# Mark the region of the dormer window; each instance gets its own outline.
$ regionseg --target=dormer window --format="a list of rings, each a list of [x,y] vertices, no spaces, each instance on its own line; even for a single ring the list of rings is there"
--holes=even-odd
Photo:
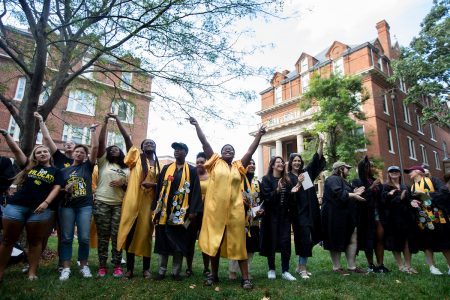
[[[303,73],[307,71],[308,71],[309,67],[308,66],[308,60],[307,58],[303,58],[301,61],[301,68],[300,72]]]

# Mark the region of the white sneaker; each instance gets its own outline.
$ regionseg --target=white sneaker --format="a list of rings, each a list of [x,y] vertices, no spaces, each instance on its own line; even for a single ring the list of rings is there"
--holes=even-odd
[[[69,279],[71,272],[70,268],[63,268],[60,274],[59,280],[61,281],[65,281],[65,280]]]
[[[443,275],[443,274],[439,269],[434,266],[431,266],[430,269],[430,273],[434,275]]]
[[[296,281],[297,279],[288,272],[283,272],[282,274],[282,278],[289,281]]]
[[[88,266],[86,265],[80,269],[80,272],[84,278],[91,278],[92,276],[91,272]]]
[[[268,279],[276,279],[276,274],[275,270],[269,270],[268,273]]]

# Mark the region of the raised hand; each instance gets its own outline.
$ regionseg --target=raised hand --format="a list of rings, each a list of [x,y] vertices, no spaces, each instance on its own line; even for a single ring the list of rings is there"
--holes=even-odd
[[[264,135],[266,133],[267,127],[265,124],[262,124],[259,129],[258,132],[259,134]]]
[[[325,135],[323,133],[319,132],[318,135],[319,140],[320,142],[324,142],[325,138]]]
[[[43,121],[43,119],[42,115],[37,112],[34,112],[33,116],[34,114],[34,116],[39,122]]]
[[[193,117],[189,117],[188,119],[191,125],[197,126],[198,124],[197,120]]]

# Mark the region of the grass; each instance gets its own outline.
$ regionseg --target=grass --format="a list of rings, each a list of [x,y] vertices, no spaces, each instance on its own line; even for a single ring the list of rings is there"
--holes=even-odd
[[[392,270],[389,274],[371,274],[364,276],[354,274],[345,277],[332,273],[328,252],[319,247],[315,247],[313,257],[309,261],[309,268],[313,275],[308,281],[299,279],[295,282],[289,282],[282,280],[278,270],[276,280],[268,280],[266,259],[256,254],[252,266],[252,274],[255,287],[253,291],[246,291],[240,288],[240,281],[229,281],[227,271],[227,260],[221,259],[220,276],[221,282],[216,287],[203,287],[202,266],[201,254],[197,252],[194,261],[194,275],[179,282],[171,281],[170,276],[162,282],[144,280],[141,276],[142,261],[138,258],[136,262],[135,278],[129,281],[115,279],[109,274],[104,278],[83,279],[76,270],[77,267],[72,267],[72,277],[66,282],[59,282],[56,267],[56,261],[51,261],[39,267],[39,280],[31,282],[21,272],[21,264],[7,268],[3,281],[0,285],[0,299],[148,299],[310,299],[450,299],[450,276],[432,276],[429,272],[422,253],[413,256],[413,264],[420,273],[419,275],[407,275],[396,270],[395,264],[391,253],[386,252],[385,265]],[[443,272],[448,270],[442,254],[436,253],[436,264]],[[90,265],[94,275],[97,270],[97,255],[95,249],[90,254]],[[157,255],[153,255],[151,271],[155,272],[157,267]],[[359,255],[357,263],[361,266],[366,266],[364,255]],[[290,262],[292,274],[296,263],[293,255]],[[280,268],[280,260],[277,256],[277,267]],[[53,239],[50,244],[54,247],[55,242]]]

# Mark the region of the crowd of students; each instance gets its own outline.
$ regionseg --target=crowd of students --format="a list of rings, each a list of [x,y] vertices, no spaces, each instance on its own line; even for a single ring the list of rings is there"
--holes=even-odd
[[[183,256],[187,262],[186,277],[193,274],[192,265],[197,238],[203,259],[204,285],[211,286],[219,282],[219,258],[229,259],[229,279],[236,279],[240,270],[243,288],[252,289],[250,266],[255,252],[267,258],[269,280],[277,278],[275,254],[281,251],[281,277],[289,282],[297,279],[289,270],[291,254],[291,230],[294,237],[295,254],[299,257],[296,272],[303,280],[313,276],[306,266],[314,246],[320,243],[330,252],[333,271],[341,275],[390,272],[384,264],[384,250],[393,251],[398,270],[414,275],[418,272],[411,264],[411,255],[424,250],[431,274],[438,275],[443,273],[434,265],[433,252],[443,252],[450,270],[450,174],[445,175],[445,184],[433,177],[427,177],[422,166],[414,166],[404,170],[414,183],[410,188],[401,182],[401,169],[395,165],[388,168],[385,184],[378,178],[372,162],[366,156],[358,165],[358,178],[351,183],[346,180],[352,167],[343,162],[333,163],[331,176],[325,180],[322,204],[318,199],[313,183],[325,168],[326,162],[322,152],[324,137],[319,134],[319,147],[308,165],[298,153],[291,154],[287,163],[279,155],[271,158],[267,172],[260,182],[255,175],[255,163],[251,158],[266,130],[264,126],[260,128],[248,150],[240,160],[234,160],[235,152],[232,145],[224,145],[219,154],[214,152],[195,118],[188,119],[195,129],[204,151],[197,155],[196,168],[184,161],[190,148],[184,143],[173,142],[175,162],[160,168],[154,140],[143,140],[139,148],[133,145],[129,135],[117,116],[107,113],[97,138],[95,125],[91,126],[91,148],[68,141],[64,145],[64,154],[57,149],[41,116],[35,112],[44,139],[27,158],[5,129],[0,131],[14,155],[21,170],[14,178],[17,189],[3,208],[3,237],[0,247],[0,281],[3,277],[14,244],[25,228],[28,241],[28,280],[36,280],[40,255],[46,245],[49,234],[56,227],[58,234],[58,251],[61,281],[68,280],[72,274],[71,262],[75,228],[78,236],[78,257],[80,274],[86,278],[93,277],[88,264],[91,220],[95,220],[98,243],[98,278],[108,275],[108,247],[112,243],[112,276],[130,280],[134,275],[135,255],[143,257],[143,277],[149,280],[153,232],[155,236],[154,252],[159,255],[155,280],[165,280],[169,257],[173,258],[171,275],[173,280],[181,280]],[[113,118],[125,141],[127,155],[117,146],[106,147],[107,126]],[[364,251],[368,266],[367,270],[356,266],[356,253]],[[126,273],[121,269],[122,250],[126,252]],[[345,253],[347,268],[340,266],[341,252]]]

